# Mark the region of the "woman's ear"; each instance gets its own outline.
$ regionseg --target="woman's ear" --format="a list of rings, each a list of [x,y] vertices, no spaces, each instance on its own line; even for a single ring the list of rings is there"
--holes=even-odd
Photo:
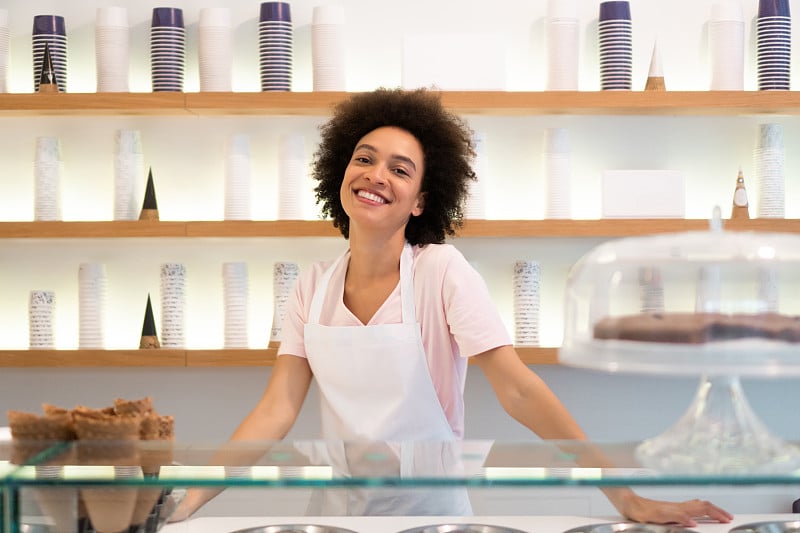
[[[425,193],[420,192],[417,198],[414,208],[411,213],[413,216],[417,216],[421,215],[424,210],[425,202]]]

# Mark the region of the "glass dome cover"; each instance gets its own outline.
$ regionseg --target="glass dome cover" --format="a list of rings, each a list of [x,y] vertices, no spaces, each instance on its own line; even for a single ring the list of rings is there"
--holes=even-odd
[[[800,236],[784,233],[695,231],[614,240],[601,244],[578,261],[571,270],[566,286],[564,339],[559,358],[565,364],[612,371],[652,372],[677,374],[800,375],[800,298],[792,297],[800,294]]]

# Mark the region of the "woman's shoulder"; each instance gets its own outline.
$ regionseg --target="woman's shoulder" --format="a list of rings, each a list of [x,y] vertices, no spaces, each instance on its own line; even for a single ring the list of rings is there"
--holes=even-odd
[[[470,265],[469,264],[461,251],[453,245],[444,243],[446,244],[430,244],[422,246],[414,246],[414,253],[415,265],[422,268],[435,268],[438,270],[446,270],[454,268],[462,268]]]

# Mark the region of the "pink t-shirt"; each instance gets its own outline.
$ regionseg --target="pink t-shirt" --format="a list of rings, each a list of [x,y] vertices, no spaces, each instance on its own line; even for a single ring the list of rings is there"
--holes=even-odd
[[[413,270],[416,314],[421,329],[422,339],[433,384],[445,414],[457,439],[464,436],[464,412],[463,393],[465,384],[467,364],[466,358],[500,346],[511,344],[511,339],[493,302],[483,279],[454,246],[448,244],[420,246],[412,247],[414,258]],[[322,275],[333,261],[314,264],[300,276],[288,304],[282,327],[279,355],[288,354],[306,357],[303,333],[314,293]],[[348,262],[342,261],[332,276],[320,316],[320,324],[330,326],[364,326],[343,303],[344,280]],[[367,326],[402,322],[399,284],[371,319]]]

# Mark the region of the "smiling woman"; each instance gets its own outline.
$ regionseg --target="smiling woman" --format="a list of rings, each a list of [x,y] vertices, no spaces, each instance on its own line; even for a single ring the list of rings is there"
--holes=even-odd
[[[317,201],[349,242],[349,248],[334,261],[316,263],[299,277],[287,308],[277,360],[262,398],[233,434],[232,441],[283,439],[295,422],[313,377],[320,390],[323,439],[335,442],[450,442],[464,437],[464,393],[468,358],[472,358],[485,374],[503,407],[510,415],[544,439],[585,440],[585,434],[545,383],[521,361],[481,276],[455,247],[443,242],[460,224],[469,182],[475,177],[470,165],[473,155],[472,134],[462,120],[444,109],[434,91],[381,90],[355,95],[335,108],[331,121],[324,125],[313,168]],[[404,492],[387,489],[317,491],[308,511],[315,516],[387,514],[469,516],[472,509],[465,486],[445,490]],[[623,516],[635,520],[694,525],[693,517],[702,516],[727,522],[732,516],[706,501],[671,503],[642,498],[626,488],[605,489],[605,493]],[[189,493],[177,517],[186,517],[214,495],[208,490]],[[345,453],[336,467],[347,473],[353,468]],[[589,467],[609,466],[608,460],[598,455]],[[241,456],[242,464],[259,459]]]

